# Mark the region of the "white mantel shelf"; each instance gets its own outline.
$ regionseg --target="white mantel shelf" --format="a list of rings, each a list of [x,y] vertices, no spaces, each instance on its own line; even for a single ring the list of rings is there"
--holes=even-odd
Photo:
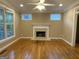
[[[50,24],[48,23],[38,23],[40,24],[36,23],[33,23],[32,26],[50,26]]]

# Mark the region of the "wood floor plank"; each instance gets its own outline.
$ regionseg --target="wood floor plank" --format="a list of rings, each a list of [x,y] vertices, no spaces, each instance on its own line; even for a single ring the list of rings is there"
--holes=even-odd
[[[12,51],[14,53],[12,54],[14,57],[14,59],[79,59],[79,46],[73,47],[69,46],[68,44],[61,40],[57,40],[45,41],[36,41],[30,40],[22,39],[20,40],[7,48],[6,50],[8,51],[8,55],[11,56]]]

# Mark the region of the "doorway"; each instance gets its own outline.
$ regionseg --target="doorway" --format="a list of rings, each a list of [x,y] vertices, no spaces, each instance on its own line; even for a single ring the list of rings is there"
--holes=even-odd
[[[79,14],[77,14],[77,22],[76,33],[76,45],[79,45]]]

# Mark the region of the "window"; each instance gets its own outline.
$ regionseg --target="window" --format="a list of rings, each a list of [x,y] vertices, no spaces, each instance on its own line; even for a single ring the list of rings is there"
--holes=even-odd
[[[10,11],[6,11],[6,23],[7,33],[7,37],[9,37],[13,35],[14,30],[12,29],[14,29],[13,26],[13,13]]]
[[[5,37],[4,33],[5,35],[4,31],[5,33],[4,28],[4,13],[3,9],[0,9],[0,40],[5,38]]]
[[[61,19],[61,14],[51,14],[50,16],[50,20],[55,21],[60,21]]]
[[[14,25],[13,16],[13,12],[4,8],[2,9],[0,9],[0,40],[2,40],[10,37],[14,35]]]
[[[22,20],[32,20],[32,14],[22,14]]]

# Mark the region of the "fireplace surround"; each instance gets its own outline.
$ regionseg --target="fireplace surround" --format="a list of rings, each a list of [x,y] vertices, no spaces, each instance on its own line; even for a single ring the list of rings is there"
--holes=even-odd
[[[49,26],[47,25],[34,25],[33,28],[33,40],[49,40]]]

